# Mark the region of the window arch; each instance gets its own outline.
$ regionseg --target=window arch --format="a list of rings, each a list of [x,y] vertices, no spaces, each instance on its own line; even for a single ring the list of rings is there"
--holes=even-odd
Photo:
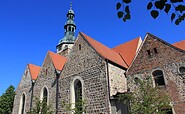
[[[163,72],[162,70],[156,70],[152,73],[155,83],[156,86],[164,86],[165,85],[165,81],[164,77]]]
[[[49,93],[47,87],[43,87],[41,91],[40,101],[41,99],[41,101],[46,103],[48,106],[49,98]]]
[[[79,109],[80,110],[82,110],[82,85],[80,81],[81,80],[76,79],[78,80],[75,80],[74,84],[75,92],[75,107]]]
[[[48,96],[48,92],[46,88],[44,86],[43,95],[43,102],[46,102],[47,104],[48,98],[47,100]]]
[[[26,97],[25,93],[23,93],[20,100],[19,113],[20,114],[24,114],[25,110],[26,101]]]
[[[70,102],[72,105],[71,104],[71,109],[77,108],[78,109],[82,110],[83,101],[84,87],[83,88],[84,83],[81,77],[78,76],[74,78],[71,84],[70,89]]]

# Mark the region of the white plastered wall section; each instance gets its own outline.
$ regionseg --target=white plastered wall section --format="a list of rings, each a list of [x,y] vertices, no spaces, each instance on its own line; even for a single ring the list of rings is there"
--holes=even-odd
[[[110,96],[116,95],[118,92],[121,93],[123,93],[127,91],[127,84],[125,74],[125,70],[122,69],[109,63],[108,64],[109,76],[110,92]]]

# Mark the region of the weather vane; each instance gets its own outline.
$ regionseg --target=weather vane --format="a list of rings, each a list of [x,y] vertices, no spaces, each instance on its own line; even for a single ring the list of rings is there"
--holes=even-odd
[[[70,9],[72,9],[72,0],[70,3]]]

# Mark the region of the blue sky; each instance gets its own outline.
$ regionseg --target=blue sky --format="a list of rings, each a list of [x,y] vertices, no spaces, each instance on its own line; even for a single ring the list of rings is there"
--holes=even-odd
[[[66,20],[66,14],[69,8],[70,0],[0,0],[0,49],[1,53],[0,60],[1,65],[0,66],[0,96],[7,88],[11,84],[17,88],[19,82],[26,67],[27,63],[30,63],[41,66],[46,54],[48,50],[56,52],[56,46],[58,42],[64,35],[64,31],[63,27]],[[77,37],[78,32],[81,31],[111,48],[122,43],[130,40],[139,36],[143,39],[147,32],[149,32],[170,43],[174,43],[185,39],[185,22],[183,22],[178,26],[170,22],[170,17],[162,12],[160,13],[159,17],[155,20],[150,16],[150,12],[146,11],[146,6],[147,0],[141,2],[138,0],[134,1],[131,6],[132,20],[125,23],[117,18],[116,11],[116,3],[122,0],[72,0],[73,4],[73,9],[76,15],[75,20],[77,26],[76,35]]]

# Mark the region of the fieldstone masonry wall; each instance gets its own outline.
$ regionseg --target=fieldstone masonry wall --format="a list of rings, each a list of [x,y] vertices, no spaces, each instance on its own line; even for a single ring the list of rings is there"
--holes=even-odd
[[[44,62],[42,67],[41,68],[40,74],[39,74],[34,87],[34,98],[33,100],[37,99],[36,98],[40,99],[42,90],[45,86],[46,87],[48,91],[49,100],[48,105],[50,105],[54,112],[56,108],[55,105],[56,107],[56,76],[55,69],[52,62],[50,57],[48,53],[47,55]]]
[[[19,114],[20,101],[23,94],[24,93],[26,97],[25,106],[25,111],[24,111],[25,113],[29,111],[30,109],[31,95],[32,91],[31,89],[32,85],[31,81],[31,77],[28,66],[27,66],[25,70],[21,80],[16,91],[16,93],[14,101],[13,110],[12,114]]]
[[[174,110],[177,114],[184,114],[185,112],[185,85],[185,74],[179,74],[178,70],[180,66],[185,66],[185,51],[183,51],[174,47],[167,43],[151,35],[147,35],[147,37],[141,49],[134,62],[130,68],[127,73],[128,81],[128,86],[133,92],[136,86],[134,86],[134,78],[137,77],[141,79],[144,79],[148,77],[152,77],[152,72],[159,69],[163,71],[164,76],[166,85],[166,90],[170,95],[172,99],[172,102]],[[153,52],[155,47],[157,49],[157,53]],[[148,54],[147,50],[150,50],[150,55]]]
[[[104,59],[102,59],[88,43],[80,36],[79,35],[69,55],[68,60],[61,74],[60,83],[60,102],[66,102],[70,103],[70,94],[71,94],[70,90],[70,86],[74,78],[78,76],[81,77],[84,82],[84,92],[83,99],[85,100],[85,104],[87,107],[86,113],[89,114],[99,114],[97,113],[105,114],[109,114],[110,112],[109,94],[108,89],[107,77],[105,63]],[[61,112],[65,112],[65,109],[60,104],[60,108]],[[80,43],[81,47],[81,51],[78,47]]]

